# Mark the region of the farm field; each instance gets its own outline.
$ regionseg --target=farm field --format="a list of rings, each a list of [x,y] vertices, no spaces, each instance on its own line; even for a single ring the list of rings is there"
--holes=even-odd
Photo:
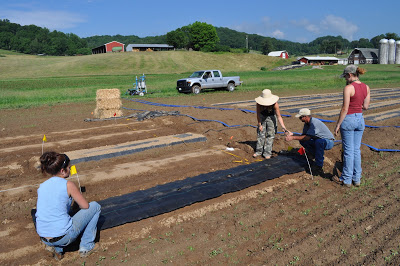
[[[38,170],[38,159],[43,149],[66,153],[75,161],[81,186],[85,187],[85,198],[98,201],[209,173],[259,162],[252,157],[256,139],[256,114],[244,110],[255,110],[254,100],[266,87],[281,97],[279,101],[287,128],[294,132],[301,132],[303,124],[293,116],[299,108],[310,107],[315,117],[336,121],[340,106],[344,80],[337,78],[344,66],[323,66],[321,70],[308,67],[290,71],[269,71],[284,61],[259,55],[227,54],[207,54],[195,52],[138,53],[75,57],[43,57],[6,53],[0,50],[0,110],[0,265],[7,265],[217,265],[371,265],[400,265],[400,152],[377,151],[373,149],[400,150],[400,71],[397,65],[365,65],[368,72],[362,78],[372,89],[371,108],[363,114],[369,127],[364,132],[362,151],[363,176],[361,187],[348,189],[337,185],[328,179],[340,169],[341,147],[339,143],[326,153],[324,169],[327,175],[313,177],[305,171],[286,175],[244,189],[190,205],[173,211],[100,231],[100,251],[85,259],[79,257],[76,245],[67,249],[63,260],[58,263],[48,256],[35,232],[30,213],[36,202],[38,185],[46,179]],[[206,68],[221,69],[224,75],[239,75],[245,83],[232,93],[221,90],[206,92],[196,95],[177,94],[175,87],[176,80],[189,75],[192,71]],[[138,75],[146,74],[149,93],[143,97],[124,97],[122,101],[124,118],[92,122],[96,89],[117,88],[123,93],[132,85],[134,75]],[[139,152],[89,161],[80,160],[90,153],[103,154],[117,147],[140,147]],[[298,142],[285,142],[283,135],[277,133],[273,150],[275,159],[290,147],[299,148]],[[180,116],[164,116],[138,121],[133,115],[144,111],[179,112]],[[198,138],[202,141],[181,140],[180,136]],[[326,123],[333,132],[335,123]],[[158,147],[148,148],[152,143],[159,143]],[[166,104],[171,106],[148,104],[144,102]],[[69,179],[78,183],[75,175]],[[268,71],[259,71],[265,65]],[[44,134],[48,141],[42,141]]]
[[[340,159],[340,145],[335,145],[333,149],[327,152],[324,168],[327,173],[326,177],[313,177],[305,171],[273,179],[237,192],[230,193],[157,216],[100,231],[101,250],[85,259],[79,257],[76,245],[67,251],[60,265],[165,265],[216,265],[320,265],[324,264],[367,265],[399,264],[400,204],[400,152],[376,152],[362,145],[363,173],[362,186],[348,189],[331,182],[329,178]],[[84,149],[93,149],[136,141],[146,141],[186,133],[198,134],[208,138],[205,142],[183,143],[96,161],[76,163],[81,185],[86,189],[84,193],[88,200],[100,200],[207,173],[256,162],[252,157],[256,136],[255,128],[248,126],[229,128],[217,122],[200,122],[186,116],[165,116],[139,121],[133,118],[94,122],[85,122],[85,118],[92,118],[95,102],[58,104],[24,109],[1,109],[0,194],[1,209],[0,238],[0,261],[2,265],[53,265],[57,263],[48,257],[35,232],[29,211],[35,207],[37,185],[46,180],[37,169],[37,160],[41,153],[43,134],[47,135],[44,150],[54,150],[73,155]],[[229,107],[235,110],[202,109],[191,107],[169,107],[149,105],[134,101],[139,98],[123,99],[124,115],[129,115],[141,110],[176,111],[200,119],[218,120],[230,125],[255,125],[255,114],[243,112],[240,108],[254,110],[254,98],[260,95],[260,91],[236,91],[232,93],[203,93],[192,97],[140,98],[152,102],[194,106]],[[322,116],[340,108],[340,90],[334,93],[315,95],[303,95],[298,92],[281,98],[282,113],[292,117],[283,117],[287,128],[295,132],[301,132],[302,124],[293,114],[293,108],[311,104],[316,117],[335,120],[337,116]],[[362,142],[381,149],[399,149],[400,127],[399,115],[381,120],[367,120],[367,125],[391,127],[367,128]],[[400,109],[398,103],[385,103],[385,94],[395,99],[400,95],[399,88],[374,89],[372,101],[377,107],[365,112],[366,116],[376,117],[388,110]],[[287,143],[279,133],[274,144],[274,156],[289,146],[300,147],[296,142]],[[333,132],[334,123],[326,123]],[[234,151],[226,151],[226,147],[233,147]],[[74,175],[71,180],[78,181]]]
[[[235,90],[244,92],[253,91],[260,91],[264,88],[268,88],[278,95],[307,94],[329,92],[336,92],[342,89],[343,83],[339,76],[343,70],[343,66],[323,66],[313,69],[312,65],[289,71],[272,71],[275,67],[290,64],[293,59],[282,59],[255,54],[219,54],[196,52],[175,51],[169,52],[123,53],[68,57],[53,57],[10,54],[0,50],[0,109],[15,108],[25,108],[46,105],[56,105],[62,103],[73,103],[92,102],[98,89],[116,88],[120,89],[122,94],[132,87],[136,77],[145,74],[148,87],[148,98],[169,97],[181,97],[188,98],[193,96],[177,94],[176,87],[176,80],[189,76],[194,71],[204,69],[220,69],[224,76],[239,76],[244,83]],[[398,65],[364,65],[368,73],[362,78],[372,88],[397,87],[400,82],[400,73]],[[266,71],[261,71],[261,67],[265,67]],[[212,93],[221,94],[220,90]]]

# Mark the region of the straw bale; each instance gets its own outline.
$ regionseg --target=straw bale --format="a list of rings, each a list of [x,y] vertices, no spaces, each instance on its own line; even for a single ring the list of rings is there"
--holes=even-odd
[[[106,118],[113,118],[115,113],[115,117],[119,117],[123,115],[122,110],[116,109],[100,109],[96,108],[94,112],[94,117],[97,118],[101,119]]]
[[[117,98],[98,98],[96,102],[96,108],[101,109],[120,109],[122,105],[121,99]]]
[[[96,108],[94,112],[94,116],[101,119],[106,118],[114,117],[114,113],[118,117],[123,115],[121,109],[120,111],[122,104],[120,97],[120,90],[118,89],[101,89],[96,91]]]
[[[96,99],[101,99],[108,98],[106,99],[115,98],[120,98],[120,90],[118,89],[98,89],[96,93]]]

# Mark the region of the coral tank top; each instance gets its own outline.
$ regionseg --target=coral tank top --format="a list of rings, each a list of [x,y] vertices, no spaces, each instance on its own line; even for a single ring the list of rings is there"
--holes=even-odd
[[[351,98],[350,96],[350,100],[348,112],[347,114],[362,113],[362,107],[365,97],[366,99],[367,93],[367,88],[366,84],[353,82],[352,84],[355,89],[355,93]]]

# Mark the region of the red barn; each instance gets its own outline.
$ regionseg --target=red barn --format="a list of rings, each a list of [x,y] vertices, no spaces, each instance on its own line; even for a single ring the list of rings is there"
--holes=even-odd
[[[304,64],[313,65],[337,65],[339,61],[339,59],[335,57],[318,57],[320,56],[315,57],[309,56],[305,56],[307,57],[302,57],[298,59],[298,61]]]
[[[92,49],[92,54],[106,53],[113,52],[124,52],[125,50],[125,45],[122,43],[115,41],[113,41]]]

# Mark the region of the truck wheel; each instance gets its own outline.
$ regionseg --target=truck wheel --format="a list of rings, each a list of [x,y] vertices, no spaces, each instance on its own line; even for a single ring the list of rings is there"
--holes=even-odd
[[[192,93],[197,94],[199,94],[201,90],[200,86],[196,85],[193,85],[191,91],[192,89]]]
[[[229,84],[228,82],[227,90],[231,92],[233,92],[235,89],[235,84],[231,82]]]

